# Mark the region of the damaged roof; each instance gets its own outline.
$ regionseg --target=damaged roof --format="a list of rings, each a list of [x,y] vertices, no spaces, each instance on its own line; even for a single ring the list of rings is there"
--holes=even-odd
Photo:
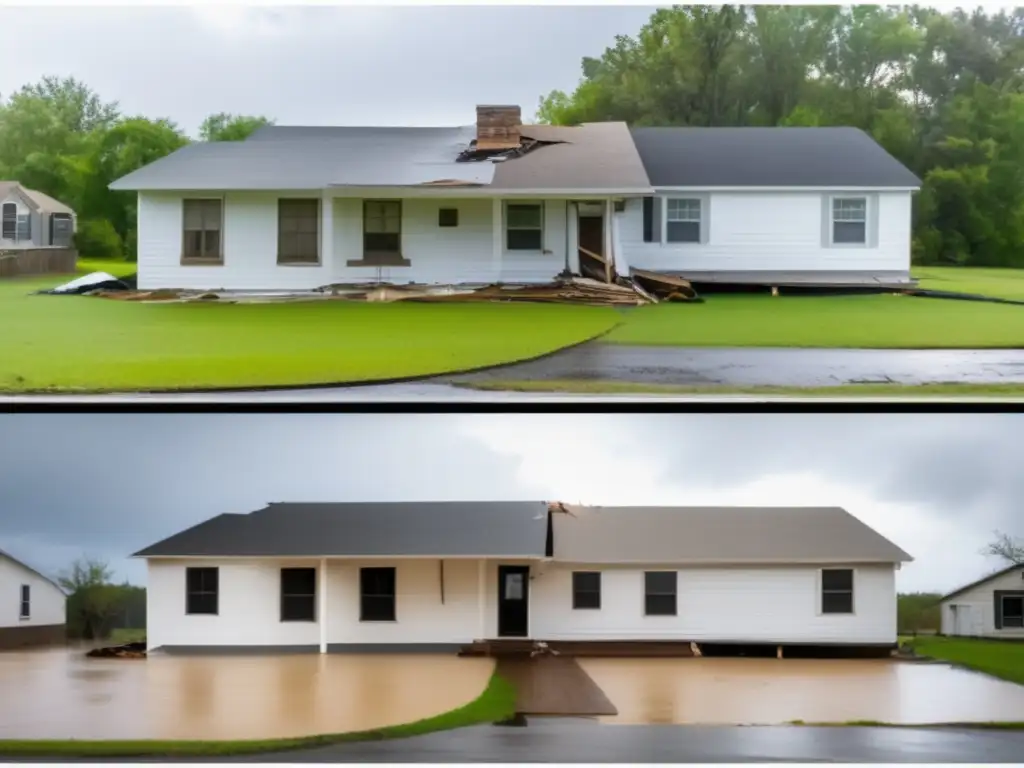
[[[223,556],[229,557],[402,556],[451,557],[465,556],[544,557],[547,545],[547,505],[541,502],[441,502],[297,503],[274,503],[248,514],[222,514],[134,553],[136,557]]]
[[[631,129],[631,134],[652,185],[658,187],[817,187],[920,188],[921,180],[863,131],[852,127],[643,127]]]
[[[708,563],[749,564],[794,563],[895,563],[912,561],[911,556],[842,508],[794,507],[586,507],[563,505],[551,515],[555,561],[600,564],[606,563],[695,564]]]
[[[486,159],[461,163],[458,157],[469,149],[476,135],[476,126],[446,128],[267,126],[257,130],[246,141],[194,143],[114,181],[109,188],[116,190],[235,190],[318,189],[350,187],[409,187],[431,185],[458,186],[505,190],[573,190],[603,192],[645,192],[651,190],[641,161],[625,123],[602,123],[569,128],[521,126],[522,137],[537,143],[527,153],[496,162]]]

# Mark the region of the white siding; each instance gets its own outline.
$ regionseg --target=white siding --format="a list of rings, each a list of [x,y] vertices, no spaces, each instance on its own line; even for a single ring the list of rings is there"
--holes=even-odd
[[[62,625],[66,623],[66,597],[55,585],[18,563],[0,554],[0,627],[17,627]],[[21,585],[30,585],[30,618],[20,618]]]
[[[855,566],[854,602],[856,611],[851,615],[821,615],[820,610],[820,568],[810,567],[683,568],[678,570],[677,616],[644,616],[644,570],[674,570],[671,566],[642,568],[602,568],[596,565],[550,568],[533,579],[532,630],[535,637],[566,640],[671,640],[830,643],[887,643],[896,641],[896,591],[893,565]],[[597,570],[602,572],[602,607],[598,610],[572,610],[572,570]]]
[[[753,271],[764,270],[907,271],[910,267],[911,243],[911,192],[881,192],[867,195],[877,199],[876,223],[869,222],[869,230],[877,231],[877,247],[826,247],[827,231],[823,233],[823,198],[831,193],[820,192],[713,192],[700,194],[709,203],[702,216],[709,227],[706,243],[646,243],[643,239],[643,204],[641,199],[627,199],[625,212],[619,215],[619,235],[625,259],[634,268],[657,270]],[[686,197],[687,193],[665,193],[669,196]]]
[[[969,635],[978,635],[986,637],[1024,639],[1024,629],[1016,628],[995,629],[994,591],[1013,591],[1024,592],[1024,566],[974,587],[943,602],[941,608],[941,630],[943,634],[952,635],[960,634]],[[955,625],[953,607],[954,605],[963,607],[974,614],[974,621],[961,623],[964,630],[969,626],[974,627],[972,631],[959,631]]]
[[[328,201],[331,225],[320,266],[279,266],[277,262],[277,199],[287,196],[317,196],[321,193],[249,192],[212,193],[194,196],[221,197],[224,201],[223,244],[224,264],[216,266],[182,266],[182,198],[182,193],[139,193],[138,234],[139,286],[144,289],[167,288],[253,290],[303,290],[334,283],[384,282],[401,283],[435,283],[548,282],[565,267],[565,200],[545,200],[543,253],[500,252],[495,260],[492,199],[419,198],[402,200],[402,255],[412,263],[407,267],[362,267],[347,264],[362,257],[362,199],[338,197]],[[438,227],[439,208],[458,208],[458,227]]]

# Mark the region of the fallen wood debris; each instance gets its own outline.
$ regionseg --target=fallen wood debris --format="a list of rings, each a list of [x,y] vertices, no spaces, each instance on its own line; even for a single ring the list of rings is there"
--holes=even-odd
[[[93,649],[86,653],[86,657],[97,658],[115,658],[138,659],[146,658],[146,643],[142,642],[134,642],[117,646],[105,647]]]
[[[446,295],[428,295],[410,298],[406,300],[435,302],[454,301],[519,301],[543,303],[563,303],[599,306],[637,306],[653,303],[652,297],[638,291],[632,283],[622,285],[614,283],[610,284],[584,277],[558,278],[551,284],[527,285],[491,285],[466,293]]]
[[[630,276],[636,284],[647,290],[659,299],[670,301],[689,301],[700,300],[689,281],[679,277],[642,270],[633,269]]]

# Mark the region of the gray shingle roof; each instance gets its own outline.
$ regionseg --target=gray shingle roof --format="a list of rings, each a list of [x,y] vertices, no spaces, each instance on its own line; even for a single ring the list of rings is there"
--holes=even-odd
[[[547,505],[541,502],[381,502],[375,503],[275,503],[249,514],[223,514],[163,540],[134,554],[139,557],[212,556],[273,556],[277,557],[330,556],[454,556],[544,557],[547,541]]]
[[[648,127],[632,129],[631,133],[652,185],[656,187],[823,187],[914,188],[922,184],[918,178],[863,131],[849,127],[753,127],[731,128]]]
[[[911,561],[908,554],[842,508],[762,507],[579,507],[566,505],[567,513],[556,512],[553,516],[554,560],[583,563],[686,563],[690,564],[711,563],[891,563]]]
[[[945,602],[952,598],[960,595],[979,586],[1018,570],[1020,570],[1024,577],[1024,563],[1015,563],[982,577],[972,582],[962,586],[947,594],[941,597],[940,602]]]

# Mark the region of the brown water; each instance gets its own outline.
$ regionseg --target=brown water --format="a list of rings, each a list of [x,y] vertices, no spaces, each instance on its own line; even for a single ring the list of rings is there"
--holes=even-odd
[[[580,659],[580,664],[618,708],[619,716],[601,719],[608,723],[699,724],[779,724],[799,720],[807,722],[843,722],[867,720],[906,724],[994,721],[1024,721],[1024,687],[944,665],[882,660],[699,659]]]
[[[208,657],[153,656],[144,660],[86,659],[80,648],[0,653],[0,738],[223,740],[291,737],[370,729],[411,722],[455,709],[475,699],[486,687],[494,661],[439,655],[300,655]]]

